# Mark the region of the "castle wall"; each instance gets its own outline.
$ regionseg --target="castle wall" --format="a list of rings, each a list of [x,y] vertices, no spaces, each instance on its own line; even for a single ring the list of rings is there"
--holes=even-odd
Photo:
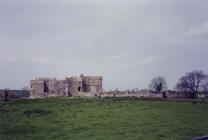
[[[64,94],[63,92],[62,94],[63,90],[63,84],[59,84],[63,81],[59,81],[54,78],[37,78],[39,79],[31,80],[30,83],[30,97],[38,98],[54,96],[60,96]],[[61,92],[60,90],[61,88]]]
[[[102,77],[98,76],[86,76],[85,78],[84,76],[84,81],[86,85],[87,92],[100,93],[102,92]]]
[[[74,96],[80,92],[84,91],[83,90],[82,78],[78,77],[69,77],[71,78],[66,78],[65,80],[68,84],[68,89],[71,96]]]
[[[102,92],[102,77],[94,76],[85,76],[81,75],[80,77],[73,77],[67,78],[64,80],[57,80],[54,78],[39,78],[30,81],[31,88],[30,91],[30,96],[35,98],[38,97],[38,98],[54,96],[87,96],[92,95],[88,93],[92,93],[97,95],[97,94]]]

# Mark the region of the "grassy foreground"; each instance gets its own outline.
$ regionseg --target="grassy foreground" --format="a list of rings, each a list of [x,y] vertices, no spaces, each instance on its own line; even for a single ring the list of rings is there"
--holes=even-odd
[[[45,99],[25,100],[8,103],[0,103],[0,140],[7,140],[49,140],[53,139],[58,140],[80,139],[87,140],[132,140],[136,139],[145,140],[187,140],[195,136],[199,136],[208,134],[208,104],[201,104],[193,105],[189,102],[159,101],[145,101],[134,99],[92,98],[93,99],[85,98],[51,98],[49,99]]]

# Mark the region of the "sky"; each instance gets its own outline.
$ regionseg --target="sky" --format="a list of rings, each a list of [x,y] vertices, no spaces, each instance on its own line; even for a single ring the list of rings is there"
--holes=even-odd
[[[162,76],[166,79],[169,89],[173,89],[179,79],[187,72],[194,70],[202,70],[208,74],[208,0],[106,0],[20,0],[16,1],[8,0],[0,0],[0,88],[21,89],[26,86],[29,86],[29,81],[38,77],[55,77],[58,79],[63,79],[67,76],[78,76],[83,73],[85,75],[98,75],[103,76],[103,88],[107,90],[112,89],[128,89],[137,88],[142,89],[147,88],[151,80],[155,77]]]

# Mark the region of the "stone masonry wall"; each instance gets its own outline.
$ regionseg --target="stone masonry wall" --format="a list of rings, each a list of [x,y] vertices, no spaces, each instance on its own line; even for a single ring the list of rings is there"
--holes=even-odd
[[[35,98],[41,98],[53,96],[84,96],[97,95],[102,92],[102,77],[98,76],[86,76],[82,75],[79,77],[73,77],[65,78],[65,80],[58,80],[55,78],[39,78],[30,81],[30,97]]]

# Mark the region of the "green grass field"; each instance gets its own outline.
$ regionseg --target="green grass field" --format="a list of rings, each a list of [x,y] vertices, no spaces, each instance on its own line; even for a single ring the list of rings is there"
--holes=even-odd
[[[190,102],[160,101],[149,101],[124,98],[126,99],[100,98],[69,98],[55,98],[15,101],[8,103],[0,103],[0,139],[3,140],[52,140],[50,139],[59,140],[79,139],[86,140],[132,140],[136,139],[145,140],[187,140],[195,136],[199,136],[208,134],[208,104],[200,104],[194,105]]]

